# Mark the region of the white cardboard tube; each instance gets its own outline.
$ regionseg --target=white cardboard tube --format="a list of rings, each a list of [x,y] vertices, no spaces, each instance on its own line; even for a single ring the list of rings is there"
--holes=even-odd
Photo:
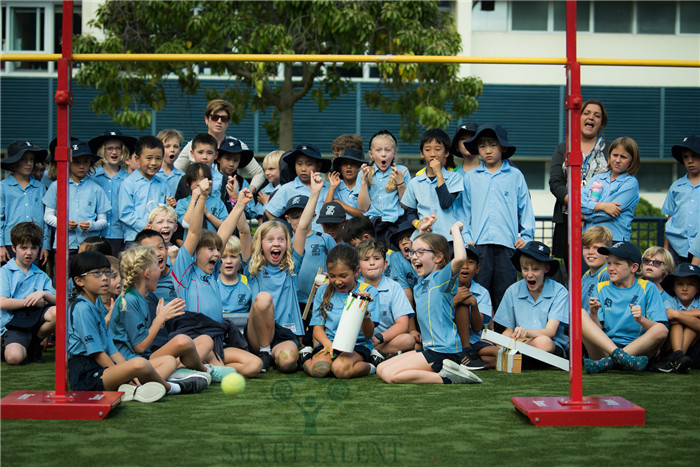
[[[345,352],[352,352],[357,342],[368,301],[365,297],[359,295],[354,293],[350,293],[347,298],[333,342],[333,349]]]

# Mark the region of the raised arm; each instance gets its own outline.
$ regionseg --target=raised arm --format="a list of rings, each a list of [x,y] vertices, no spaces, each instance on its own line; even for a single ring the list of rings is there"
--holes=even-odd
[[[196,252],[196,247],[199,241],[203,227],[203,215],[207,196],[212,184],[211,180],[205,178],[200,181],[198,186],[193,190],[188,211],[191,209],[190,216],[190,224],[188,234],[182,246],[187,249],[188,253],[193,257]]]
[[[303,255],[307,235],[310,229],[318,199],[323,186],[323,180],[318,172],[312,172],[311,177],[311,192],[307,203],[302,213],[294,236],[293,247],[298,254]]]
[[[233,208],[219,228],[217,232],[223,243],[225,245],[238,224],[241,217],[246,218],[243,214],[246,206],[253,199],[253,195],[249,189],[245,188],[239,192],[237,203]]]
[[[452,275],[453,276],[459,273],[467,257],[465,246],[462,238],[461,231],[463,226],[462,222],[458,221],[451,227],[450,231],[453,239],[454,258],[450,263]]]

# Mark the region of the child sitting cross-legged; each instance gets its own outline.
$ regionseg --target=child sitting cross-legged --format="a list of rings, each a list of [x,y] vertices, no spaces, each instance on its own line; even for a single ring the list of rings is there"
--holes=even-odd
[[[612,246],[613,239],[610,230],[603,226],[593,226],[584,232],[581,237],[582,247],[583,259],[589,269],[582,276],[581,280],[582,294],[582,306],[587,312],[589,299],[599,283],[609,280],[607,269],[607,257],[599,252],[598,249]]]

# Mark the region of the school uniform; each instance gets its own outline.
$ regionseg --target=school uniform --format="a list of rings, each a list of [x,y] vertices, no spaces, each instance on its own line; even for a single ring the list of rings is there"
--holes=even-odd
[[[47,188],[31,176],[26,188],[22,188],[14,176],[10,175],[0,182],[0,237],[1,245],[10,249],[12,244],[10,234],[12,227],[21,222],[34,222],[42,229],[43,233],[41,249],[50,249],[50,231],[44,223],[44,206],[42,200]]]
[[[265,194],[269,197],[272,197],[273,193],[276,193],[280,185],[275,186],[271,183],[267,183],[262,189],[261,192]],[[264,216],[267,204],[263,204],[259,202],[255,203],[255,208],[257,216]]]
[[[116,347],[126,360],[141,356],[147,359],[151,353],[151,349],[146,349],[141,355],[134,350],[134,345],[138,344],[148,337],[149,331],[152,321],[150,316],[148,302],[135,289],[127,288],[123,294],[115,302],[108,328],[111,337]]]
[[[386,191],[386,186],[392,171],[390,166],[385,172],[381,172],[375,162],[372,166],[374,170],[372,178],[373,184],[368,186],[368,193],[370,200],[370,206],[365,216],[369,218],[380,217],[385,222],[396,222],[398,218],[404,214],[404,210],[399,202],[398,189],[390,193]],[[395,169],[404,174],[404,183],[407,187],[411,179],[408,171],[405,166],[397,165]],[[361,179],[356,183],[360,183]]]
[[[441,168],[447,191],[451,194],[456,196],[447,208],[443,208],[438,194],[437,177],[429,177],[425,174],[419,175],[410,181],[400,203],[407,208],[417,210],[419,220],[430,216],[434,213],[437,219],[432,228],[434,233],[439,234],[451,241],[450,229],[457,220],[461,220],[461,194],[464,189],[464,184],[462,175]],[[411,236],[412,241],[419,233],[416,229]]]
[[[211,191],[210,195],[217,198],[220,198],[222,194],[222,190],[225,190],[225,185],[223,180],[224,178],[223,174],[216,169],[213,165],[211,168],[212,176],[212,182]]]
[[[310,197],[311,191],[297,176],[295,179],[279,187],[273,198],[269,200],[265,206],[265,210],[275,217],[282,217],[285,211],[287,202],[295,196],[300,195]],[[315,212],[320,212],[328,191],[328,182],[324,181],[323,186],[319,195],[315,210]],[[315,218],[312,224],[313,231],[323,232],[322,228]]]
[[[229,214],[226,207],[221,199],[210,195],[206,200],[205,204],[208,211],[223,222]],[[189,206],[191,200],[191,196],[188,196],[177,201],[177,204],[175,210],[177,214],[179,224],[183,225],[184,216]],[[210,221],[204,218],[204,228],[215,231],[217,230]],[[186,239],[189,228],[184,228],[183,241]]]
[[[68,230],[68,250],[77,250],[87,237],[97,235],[103,230],[107,220],[99,222],[95,219],[100,215],[106,215],[112,209],[111,204],[104,191],[96,182],[87,177],[77,183],[69,176],[69,219],[75,221],[79,224],[88,220],[92,226],[85,232],[79,227]],[[42,201],[47,208],[56,209],[57,182],[53,182],[45,194]],[[52,247],[56,248],[56,238]]]
[[[665,224],[665,234],[671,246],[678,256],[688,258],[691,245],[700,230],[700,183],[693,185],[686,174],[671,185],[668,192],[662,208],[663,213],[671,218]]]
[[[396,320],[402,316],[408,316],[409,319],[414,315],[414,311],[405,293],[400,285],[395,281],[383,275],[381,280],[376,288],[378,293],[379,305],[379,321],[375,328],[374,334],[382,333],[395,324]],[[359,279],[362,280],[362,275]]]
[[[355,209],[359,209],[358,201],[359,191],[361,184],[361,174],[359,174],[354,186],[352,189],[347,186],[344,180],[341,180],[334,194],[334,198],[347,205]],[[349,219],[353,217],[348,213],[346,211],[346,218]]]
[[[695,239],[693,241],[690,246],[689,253],[695,257],[700,257],[700,235],[696,235]]]
[[[16,258],[12,258],[5,265],[0,268],[0,297],[15,299],[23,299],[35,291],[45,291],[55,296],[55,290],[48,275],[32,263],[26,275],[16,262]],[[8,324],[24,329],[30,330],[41,319],[41,314],[36,311],[37,307],[25,308],[27,309],[11,310],[0,309],[0,335],[4,335]]]
[[[582,308],[590,313],[589,304],[589,300],[597,286],[599,282],[609,281],[609,277],[607,269],[607,265],[604,265],[599,268],[597,272],[593,274],[590,269],[584,273],[581,279],[582,295],[581,294],[582,302]]]
[[[171,268],[171,276],[175,282],[177,295],[186,302],[185,311],[202,314],[214,321],[221,323],[223,319],[223,309],[218,279],[219,270],[221,262],[217,264],[213,274],[206,274],[196,264],[196,255],[192,256],[185,247],[179,249],[177,257]]]
[[[631,224],[634,217],[634,210],[639,201],[639,184],[635,177],[626,172],[618,176],[615,180],[611,180],[611,171],[594,176],[583,191],[581,202],[581,212],[585,217],[584,231],[595,225],[604,226],[610,230],[615,242],[624,241],[629,241],[631,237]],[[621,212],[617,217],[613,217],[603,211],[595,211],[595,207],[598,202],[618,202]],[[594,200],[591,196],[592,186],[597,180],[603,184],[600,200]]]
[[[156,289],[153,293],[149,293],[146,298],[151,322],[155,319],[158,303],[160,299],[164,300],[163,305],[167,305],[171,301],[177,297],[177,293],[175,288],[175,284],[171,274],[169,272],[168,274],[159,278]],[[167,326],[163,326],[159,331],[152,343],[151,348],[153,349],[157,349],[165,345],[169,340],[169,334]]]
[[[692,309],[700,309],[700,295],[696,295],[688,307],[685,307],[678,298],[679,297],[674,297],[667,294],[669,296],[664,301],[664,309],[671,309],[679,311],[688,311]]]
[[[102,188],[112,208],[107,214],[107,226],[101,231],[100,235],[111,240],[123,240],[124,235],[122,223],[119,220],[119,193],[122,183],[129,175],[126,171],[120,168],[118,172],[112,177],[106,173],[103,166],[99,166],[90,178]]]
[[[545,277],[542,291],[535,301],[527,287],[526,280],[521,280],[510,286],[504,296],[493,319],[497,323],[511,329],[519,326],[528,329],[544,329],[550,319],[560,321],[555,335],[552,339],[554,343],[565,355],[568,348],[568,338],[565,333],[565,328],[569,321],[568,315],[569,307],[568,292],[562,285],[548,277]]]
[[[404,289],[408,288],[412,290],[418,281],[418,277],[415,270],[411,264],[403,255],[401,251],[387,250],[387,267],[384,272],[384,275],[395,281]]]
[[[174,166],[172,170],[168,175],[162,167],[160,171],[155,175],[160,177],[166,185],[166,196],[174,197],[177,190],[178,185],[181,179],[185,174],[184,172]]]
[[[229,318],[236,313],[249,313],[252,303],[252,294],[248,282],[247,276],[238,273],[238,281],[234,285],[224,284],[220,277],[217,279],[221,296],[221,301],[223,305],[223,318]]]
[[[313,311],[310,326],[323,326],[329,340],[333,341],[347,300],[349,295],[348,293],[339,293],[336,289],[330,299],[331,310],[325,311],[325,318],[321,313],[320,307],[328,284],[323,284],[319,289],[314,299]],[[368,303],[366,311],[369,311],[371,321],[377,324],[380,320],[380,310],[377,289],[365,283],[358,282],[354,292],[361,291],[368,292],[372,300]],[[370,337],[365,337],[360,329],[355,346],[364,348],[357,351],[366,361],[373,347]]]
[[[473,280],[472,281],[469,289],[476,300],[479,311],[483,316],[483,326],[488,326],[493,314],[491,298],[488,290]],[[470,328],[470,343],[472,346],[480,342],[482,329],[471,329],[471,319],[469,320]]]
[[[632,286],[628,288],[620,288],[607,281],[599,283],[593,295],[600,303],[600,308],[598,312],[598,319],[603,325],[603,332],[616,344],[625,346],[638,338],[646,332],[644,328],[634,318],[630,310],[630,305],[641,305],[643,316],[652,321],[660,322],[667,326],[668,320],[661,297],[655,284],[643,279],[636,279]]]
[[[167,186],[157,174],[150,180],[143,175],[139,169],[128,176],[122,183],[119,193],[119,219],[122,224],[125,242],[133,242],[137,234],[146,227],[149,212],[158,205],[166,202]]]
[[[311,291],[319,268],[326,273],[326,259],[329,251],[336,246],[336,242],[330,235],[320,232],[312,232],[306,238],[303,258],[301,263],[297,281],[297,290],[298,298],[300,303],[306,304]]]
[[[461,342],[454,319],[453,295],[456,293],[458,285],[458,274],[452,275],[450,262],[444,268],[434,271],[425,277],[420,277],[414,289],[414,297],[416,305],[416,315],[420,329],[423,348],[442,354],[451,354],[456,355],[463,351]]]

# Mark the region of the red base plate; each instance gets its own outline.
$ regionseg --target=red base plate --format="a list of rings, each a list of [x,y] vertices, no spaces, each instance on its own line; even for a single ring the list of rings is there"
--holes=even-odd
[[[0,399],[0,419],[54,419],[77,420],[97,420],[105,418],[110,411],[119,404],[124,393],[116,391],[106,392],[81,391],[75,392],[66,392],[65,397],[55,397],[54,391],[16,391]]]
[[[568,398],[560,397],[513,397],[511,400],[516,409],[528,417],[535,426],[609,426],[632,425],[645,425],[645,409],[618,396],[603,396],[601,397],[583,397],[583,404],[575,404],[570,402]]]

